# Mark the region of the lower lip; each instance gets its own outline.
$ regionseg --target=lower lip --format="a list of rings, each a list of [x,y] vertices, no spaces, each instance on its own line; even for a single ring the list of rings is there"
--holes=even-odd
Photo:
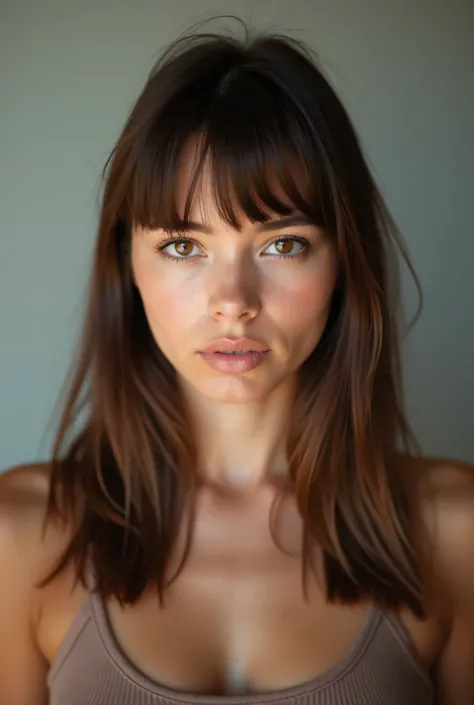
[[[199,353],[204,362],[217,371],[229,374],[240,374],[254,369],[264,362],[269,352],[270,351],[252,351],[247,353],[239,354],[209,353]]]

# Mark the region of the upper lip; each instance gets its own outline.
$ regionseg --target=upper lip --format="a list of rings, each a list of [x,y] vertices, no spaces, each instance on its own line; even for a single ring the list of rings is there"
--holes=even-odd
[[[200,352],[206,353],[227,352],[240,352],[244,351],[265,352],[269,350],[268,345],[247,337],[236,338],[227,337],[216,340],[200,350]]]

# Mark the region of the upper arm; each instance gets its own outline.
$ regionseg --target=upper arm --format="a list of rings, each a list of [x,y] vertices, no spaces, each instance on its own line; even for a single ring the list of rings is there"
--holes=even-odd
[[[430,526],[433,534],[441,598],[445,605],[449,605],[450,621],[450,631],[437,663],[435,677],[440,705],[472,705],[474,701],[474,468],[466,465],[454,464],[447,467],[439,467],[435,473],[435,483],[434,500],[431,504]]]
[[[41,527],[45,504],[41,478],[35,477],[32,470],[20,468],[0,475],[0,693],[0,705],[45,705],[47,701],[46,678],[48,666],[37,645],[35,638],[34,587],[37,579],[38,551],[41,539]]]

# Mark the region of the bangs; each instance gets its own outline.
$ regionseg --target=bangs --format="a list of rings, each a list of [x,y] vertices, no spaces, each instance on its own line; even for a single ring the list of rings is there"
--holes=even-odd
[[[204,167],[208,167],[214,204],[219,215],[230,227],[240,230],[243,216],[254,222],[264,222],[274,214],[287,215],[295,211],[303,213],[314,224],[332,233],[335,226],[327,158],[321,137],[296,100],[270,78],[257,72],[239,68],[230,70],[211,81],[190,85],[187,90],[174,94],[169,101],[157,107],[151,125],[137,148],[124,199],[125,217],[128,223],[146,228],[162,228],[168,230],[186,230],[190,209],[200,183]],[[178,210],[176,190],[184,152],[190,145],[193,149],[193,168],[188,182],[184,208]]]

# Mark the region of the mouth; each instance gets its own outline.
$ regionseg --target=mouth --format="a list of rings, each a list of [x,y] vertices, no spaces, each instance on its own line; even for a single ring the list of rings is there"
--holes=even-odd
[[[223,338],[216,340],[199,351],[202,354],[215,353],[231,355],[243,355],[251,353],[269,352],[269,346],[259,341],[248,338]]]
[[[228,338],[215,341],[198,352],[204,362],[217,371],[227,374],[240,374],[254,369],[263,363],[266,359],[270,352],[269,347],[261,342],[245,338],[235,339]]]
[[[214,352],[226,355],[244,355],[253,352],[257,352],[253,350],[232,351],[220,350]]]

